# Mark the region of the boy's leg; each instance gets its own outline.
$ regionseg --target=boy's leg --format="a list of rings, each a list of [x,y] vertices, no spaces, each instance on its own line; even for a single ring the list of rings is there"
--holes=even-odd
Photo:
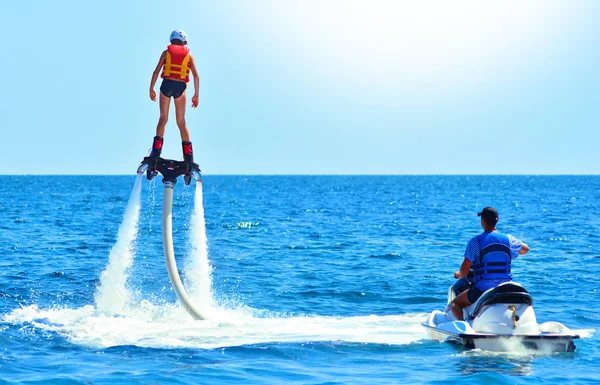
[[[163,95],[161,91],[159,94],[160,95],[159,99],[160,115],[156,130],[156,136],[163,137],[165,132],[165,129],[168,119],[170,104],[170,98]]]
[[[189,142],[190,140],[190,135],[188,129],[186,125],[185,115],[186,109],[186,93],[185,90],[180,97],[174,99],[176,118],[177,125],[180,131],[182,141]]]
[[[186,91],[178,98],[174,99],[177,124],[181,134],[183,155],[184,161],[189,162],[194,162],[192,144],[190,140],[190,136],[189,131],[187,127],[185,118],[186,104]]]
[[[161,153],[163,144],[163,139],[166,125],[168,120],[168,116],[170,104],[170,98],[164,95],[160,91],[159,105],[160,111],[160,115],[156,131],[156,135],[154,138],[151,152],[150,157],[159,157]]]

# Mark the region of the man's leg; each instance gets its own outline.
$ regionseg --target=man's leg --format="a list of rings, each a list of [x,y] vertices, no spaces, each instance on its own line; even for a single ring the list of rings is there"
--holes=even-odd
[[[452,288],[456,297],[466,290],[468,290],[472,285],[472,284],[468,277],[464,277],[460,279],[459,279],[453,284]]]
[[[464,320],[463,309],[471,304],[468,298],[468,293],[470,289],[463,292],[457,297],[453,301],[451,305],[451,309],[452,313],[457,320]]]

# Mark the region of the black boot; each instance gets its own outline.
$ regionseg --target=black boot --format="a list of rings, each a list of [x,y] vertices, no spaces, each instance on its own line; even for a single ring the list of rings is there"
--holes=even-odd
[[[148,180],[151,180],[158,175],[157,167],[157,163],[162,151],[163,143],[164,139],[160,136],[155,136],[153,142],[152,149],[150,155],[143,161],[147,161],[148,167],[146,172]]]
[[[192,143],[188,141],[182,141],[183,157],[184,162],[189,162],[193,163],[194,161],[192,145]]]
[[[192,175],[196,175],[196,179],[201,180],[201,173],[198,165],[194,162],[193,151],[191,142],[182,141],[183,156],[184,160],[187,164],[187,171],[184,176],[184,181],[187,186],[191,183]]]
[[[161,155],[163,144],[164,138],[160,136],[155,136],[153,141],[152,150],[149,156],[152,157],[158,157]]]

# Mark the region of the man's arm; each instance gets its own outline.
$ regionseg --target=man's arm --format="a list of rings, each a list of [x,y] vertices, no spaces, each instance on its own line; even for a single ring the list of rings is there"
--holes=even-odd
[[[476,241],[477,237],[471,239],[467,245],[464,256],[464,259],[459,271],[454,273],[455,278],[464,278],[469,273],[470,269],[476,258],[479,253],[479,242]]]
[[[525,243],[511,235],[508,235],[509,240],[510,244],[511,258],[515,258],[521,255],[523,255],[529,252],[530,248]]]
[[[459,279],[467,276],[469,272],[472,265],[472,262],[470,261],[466,258],[465,257],[460,268],[460,270],[454,273],[455,278]]]
[[[192,107],[195,108],[198,106],[199,102],[200,80],[196,65],[195,60],[192,54],[190,54],[190,68],[193,76],[194,84],[194,88],[195,92],[192,98]]]
[[[167,52],[165,49],[161,55],[161,56],[157,65],[152,75],[150,86],[150,98],[152,101],[156,101],[156,92],[154,91],[154,87],[158,78],[160,71],[162,68],[166,58],[166,54]]]

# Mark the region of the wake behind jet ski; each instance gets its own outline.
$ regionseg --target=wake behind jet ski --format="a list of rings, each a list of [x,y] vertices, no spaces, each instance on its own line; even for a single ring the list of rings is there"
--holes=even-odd
[[[426,329],[428,337],[435,340],[452,342],[464,345],[469,348],[474,348],[492,351],[509,351],[523,347],[544,352],[575,352],[574,340],[581,337],[559,322],[545,322],[538,325],[533,306],[534,301],[532,297],[523,286],[515,282],[506,282],[486,291],[476,302],[464,309],[464,320],[456,320],[449,308],[455,296],[454,290],[450,287],[448,295],[448,303],[443,312],[435,309],[422,324]]]

